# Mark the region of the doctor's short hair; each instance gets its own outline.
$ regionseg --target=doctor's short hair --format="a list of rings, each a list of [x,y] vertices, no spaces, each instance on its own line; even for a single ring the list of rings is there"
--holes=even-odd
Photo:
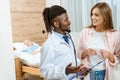
[[[43,18],[47,32],[52,32],[53,27],[54,27],[53,23],[53,19],[57,17],[58,16],[62,15],[62,14],[67,12],[63,7],[56,5],[54,5],[50,7],[46,7],[43,11],[42,16],[43,14]]]

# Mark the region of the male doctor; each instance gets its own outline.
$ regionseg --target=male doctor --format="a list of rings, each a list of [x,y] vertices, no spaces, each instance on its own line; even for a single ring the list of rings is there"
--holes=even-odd
[[[45,76],[46,80],[77,80],[77,78],[76,77],[72,77],[75,76],[76,74],[76,73],[81,71],[81,67],[83,67],[82,69],[84,68],[82,64],[79,64],[75,53],[73,44],[69,34],[70,30],[70,26],[71,22],[70,22],[66,11],[63,7],[55,5],[54,6],[45,8],[43,12],[43,19],[46,27],[46,31],[51,34],[47,40],[46,40],[41,49],[41,54],[40,67],[40,71],[44,78]],[[64,37],[65,35],[65,39]],[[78,67],[77,65],[78,63]]]

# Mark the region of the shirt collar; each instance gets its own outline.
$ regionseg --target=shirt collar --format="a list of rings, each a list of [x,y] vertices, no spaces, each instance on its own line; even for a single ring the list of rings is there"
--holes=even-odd
[[[63,38],[64,35],[65,37],[65,35],[61,34],[57,32],[53,31],[53,33],[57,35],[58,37]],[[67,33],[66,32],[66,36],[68,36],[69,39],[70,37],[68,33]]]

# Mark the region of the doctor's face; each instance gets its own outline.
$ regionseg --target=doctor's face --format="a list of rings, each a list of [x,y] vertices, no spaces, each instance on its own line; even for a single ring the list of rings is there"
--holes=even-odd
[[[68,32],[70,32],[70,25],[71,23],[68,17],[67,13],[63,13],[62,15],[58,16],[57,17],[57,24],[58,24],[56,28],[55,26],[55,31],[56,31],[62,34],[65,34],[66,30]]]

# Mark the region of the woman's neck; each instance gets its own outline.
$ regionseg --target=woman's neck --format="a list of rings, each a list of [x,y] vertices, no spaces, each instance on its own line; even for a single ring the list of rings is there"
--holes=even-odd
[[[104,32],[105,31],[103,27],[102,26],[98,26],[96,27],[95,28],[96,32]]]

